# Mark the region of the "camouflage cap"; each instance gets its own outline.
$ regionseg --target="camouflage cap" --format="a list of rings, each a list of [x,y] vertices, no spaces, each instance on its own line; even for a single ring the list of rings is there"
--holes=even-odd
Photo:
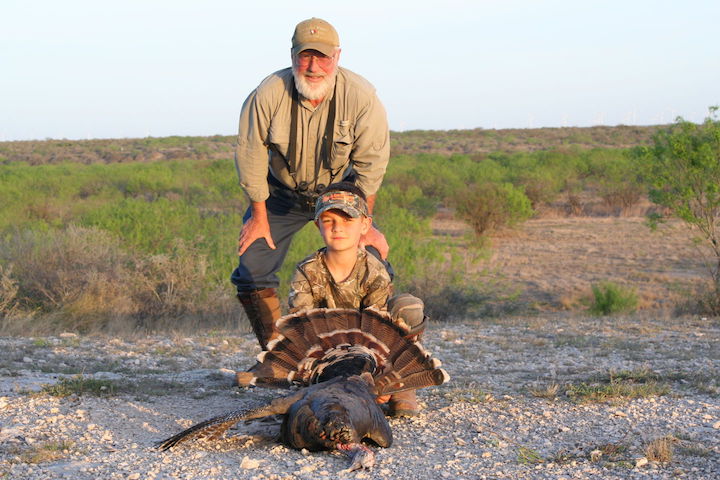
[[[353,218],[358,218],[362,216],[368,216],[368,209],[366,201],[356,194],[346,191],[338,190],[334,190],[321,195],[316,202],[315,215],[315,220],[318,220],[321,214],[329,210],[336,209],[344,212]]]
[[[334,56],[336,47],[339,47],[339,37],[337,32],[331,24],[321,19],[313,18],[300,22],[296,27],[292,39],[292,53],[297,54],[305,50],[316,50],[327,56]]]

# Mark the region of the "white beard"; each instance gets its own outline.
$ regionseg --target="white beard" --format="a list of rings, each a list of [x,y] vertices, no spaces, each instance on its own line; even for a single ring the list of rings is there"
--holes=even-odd
[[[337,70],[336,68],[332,74],[324,76],[322,81],[318,83],[311,83],[307,81],[304,75],[300,75],[294,67],[292,70],[295,81],[295,84],[298,91],[302,96],[309,100],[320,100],[324,98],[332,86],[333,86]]]

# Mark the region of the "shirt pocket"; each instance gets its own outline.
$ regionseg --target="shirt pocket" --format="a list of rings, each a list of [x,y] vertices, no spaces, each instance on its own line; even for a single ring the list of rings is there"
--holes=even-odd
[[[354,144],[354,137],[352,129],[348,122],[342,120],[336,127],[334,134],[333,142],[330,159],[330,165],[333,170],[336,170],[348,164],[350,155]]]
[[[290,133],[287,127],[275,124],[272,124],[269,130],[268,139],[267,143],[269,148],[273,149],[287,159],[288,149],[289,151]]]

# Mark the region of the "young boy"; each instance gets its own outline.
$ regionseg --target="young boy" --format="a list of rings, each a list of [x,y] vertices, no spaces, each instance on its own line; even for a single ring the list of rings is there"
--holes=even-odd
[[[315,223],[326,246],[308,257],[298,264],[291,284],[288,302],[291,313],[312,308],[351,308],[360,310],[371,307],[390,312],[392,319],[406,334],[409,339],[417,339],[425,329],[426,323],[421,300],[408,294],[393,296],[391,279],[383,263],[360,246],[361,237],[368,231],[372,223],[364,193],[353,184],[346,182],[329,185],[316,202]],[[419,414],[419,410],[414,391],[406,391],[392,396],[389,403],[391,416],[413,416]]]

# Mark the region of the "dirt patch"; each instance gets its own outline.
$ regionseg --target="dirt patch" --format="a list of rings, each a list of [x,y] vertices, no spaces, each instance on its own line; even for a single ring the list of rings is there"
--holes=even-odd
[[[566,218],[544,218],[527,221],[516,229],[495,235],[491,239],[491,258],[479,266],[488,269],[492,277],[505,280],[520,291],[522,301],[540,310],[583,309],[583,300],[589,298],[592,284],[609,281],[637,290],[641,309],[671,309],[688,299],[696,288],[707,283],[709,279],[710,251],[694,242],[686,224],[674,220],[653,232],[642,217],[571,217]],[[435,232],[455,239],[459,247],[468,248],[471,233],[465,224],[452,219],[440,217],[434,224]]]

